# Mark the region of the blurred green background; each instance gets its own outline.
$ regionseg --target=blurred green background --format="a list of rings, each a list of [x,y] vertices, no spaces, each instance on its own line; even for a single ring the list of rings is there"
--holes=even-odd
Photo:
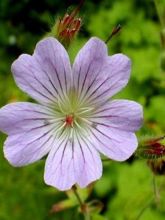
[[[149,135],[160,136],[165,133],[165,72],[160,66],[160,60],[165,67],[165,50],[161,44],[160,33],[163,29],[164,22],[163,18],[165,9],[165,0],[157,0],[157,11],[153,0],[148,0],[101,0],[84,1],[85,2],[80,14],[83,19],[83,25],[79,34],[69,51],[72,61],[77,52],[88,39],[92,36],[97,36],[104,40],[106,40],[113,27],[120,23],[123,26],[121,32],[109,42],[109,53],[112,54],[120,52],[124,53],[130,57],[132,61],[132,74],[128,86],[116,96],[120,98],[131,99],[140,102],[144,107],[144,115],[145,117],[143,129],[138,133],[139,137]],[[31,0],[0,0],[0,107],[12,101],[32,101],[29,97],[18,89],[13,79],[10,69],[11,63],[22,53],[32,53],[36,43],[47,33],[54,24],[56,17],[65,15],[66,11],[70,12],[78,3],[78,1],[44,0],[37,1]],[[111,162],[105,162],[103,177],[95,184],[94,189],[86,201],[88,201],[98,198],[104,205],[100,215],[93,214],[92,220],[165,220],[165,176],[157,176],[156,181],[160,192],[157,197],[154,196],[153,175],[145,161],[140,159],[132,158],[128,161],[123,163]],[[38,162],[23,168],[15,168],[9,165],[3,155],[3,143],[6,137],[1,134],[0,139],[1,150],[0,157],[0,220],[74,220],[83,219],[76,206],[59,213],[51,213],[51,209],[52,205],[68,198],[66,194],[58,191],[55,189],[45,185],[43,181],[44,160]],[[162,18],[161,25],[159,19],[159,15]]]

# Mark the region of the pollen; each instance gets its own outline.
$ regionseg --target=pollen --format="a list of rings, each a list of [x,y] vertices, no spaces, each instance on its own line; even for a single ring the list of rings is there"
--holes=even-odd
[[[65,121],[66,125],[73,127],[74,117],[73,115],[67,115]]]

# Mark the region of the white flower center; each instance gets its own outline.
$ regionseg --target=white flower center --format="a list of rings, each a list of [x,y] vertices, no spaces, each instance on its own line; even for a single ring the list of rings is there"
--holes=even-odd
[[[76,130],[76,132],[80,134],[80,133],[86,135],[89,130],[89,125],[90,127],[91,123],[89,120],[89,118],[92,113],[94,109],[95,108],[90,107],[89,103],[85,102],[79,100],[76,92],[73,88],[68,94],[69,95],[65,95],[63,99],[59,99],[55,106],[55,114],[57,119],[59,119],[57,122],[56,132],[59,137],[64,134],[68,134],[74,132],[72,131]]]

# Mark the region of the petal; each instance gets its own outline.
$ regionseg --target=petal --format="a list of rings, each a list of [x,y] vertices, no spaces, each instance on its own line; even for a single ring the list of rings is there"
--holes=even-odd
[[[135,151],[138,145],[137,139],[134,133],[130,132],[123,131],[115,128],[109,128],[105,126],[101,125],[99,125],[92,129],[91,130],[92,135],[93,133],[93,137],[91,136],[90,140],[93,142],[97,140],[97,144],[95,145],[98,150],[99,151],[103,154],[111,159],[118,161],[123,161],[128,159]]]
[[[89,40],[79,52],[76,57],[73,65],[73,69],[74,85],[79,94],[80,95],[83,91],[87,89],[92,82],[96,77],[101,68],[104,63],[105,58],[108,56],[107,53],[107,48],[106,44],[102,41],[95,37],[94,37]]]
[[[29,103],[13,103],[15,104],[10,104],[0,109],[0,129],[6,133],[10,135],[5,142],[4,147],[4,152],[5,156],[10,163],[15,166],[22,166],[31,163],[40,159],[49,152],[51,147],[54,140],[54,131],[55,127],[53,119],[53,113],[46,108],[46,107],[35,104]]]
[[[95,143],[93,142],[92,144],[87,138],[87,136],[78,135],[78,133],[74,144],[75,146],[74,151],[74,160],[76,175],[76,182],[81,188],[85,187],[90,183],[100,178],[102,174],[102,164],[100,156],[95,147]]]
[[[73,67],[73,74],[75,87],[78,91],[80,97],[80,101],[85,100],[89,101],[93,103],[100,103],[104,102],[123,88],[127,84],[130,74],[130,67],[131,63],[129,58],[122,54],[118,54],[111,56],[107,56],[107,48],[104,42],[97,38],[93,38],[88,41],[78,54],[75,60]]]
[[[0,130],[9,135],[19,134],[22,132],[28,131],[28,130],[38,126],[46,125],[50,124],[50,120],[54,120],[55,116],[54,111],[47,107],[37,104],[25,102],[19,102],[15,103],[12,103],[7,105],[0,109]]]
[[[63,46],[55,39],[50,37],[41,41],[37,44],[33,55],[32,56],[25,54],[21,55],[12,65],[11,69],[13,73],[16,82],[18,86],[32,97],[42,103],[48,104],[58,100],[61,96],[61,99],[67,92],[70,87],[72,75],[71,74],[71,68],[69,58],[67,53]]]
[[[102,106],[98,109],[96,111],[90,119],[90,121],[96,124],[104,125],[111,128],[116,128],[127,131],[131,131],[133,132],[137,130],[142,126],[143,120],[143,110],[141,105],[136,102],[127,100],[114,100],[110,102],[109,102]]]
[[[46,162],[44,179],[47,184],[55,187],[61,190],[67,190],[71,188],[76,183],[80,185],[80,187],[86,187],[90,183],[94,181],[99,178],[102,174],[102,167],[101,160],[98,153],[91,144],[83,139],[84,138],[74,136],[73,139],[67,138],[59,140],[55,143],[56,147],[53,147],[47,158]]]

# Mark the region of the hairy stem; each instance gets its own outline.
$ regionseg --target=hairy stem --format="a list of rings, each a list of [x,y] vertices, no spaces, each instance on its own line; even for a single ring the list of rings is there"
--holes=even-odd
[[[159,191],[157,187],[157,184],[155,175],[153,173],[153,189],[155,198],[155,202],[158,203],[159,202],[159,198],[160,196],[159,195]]]

